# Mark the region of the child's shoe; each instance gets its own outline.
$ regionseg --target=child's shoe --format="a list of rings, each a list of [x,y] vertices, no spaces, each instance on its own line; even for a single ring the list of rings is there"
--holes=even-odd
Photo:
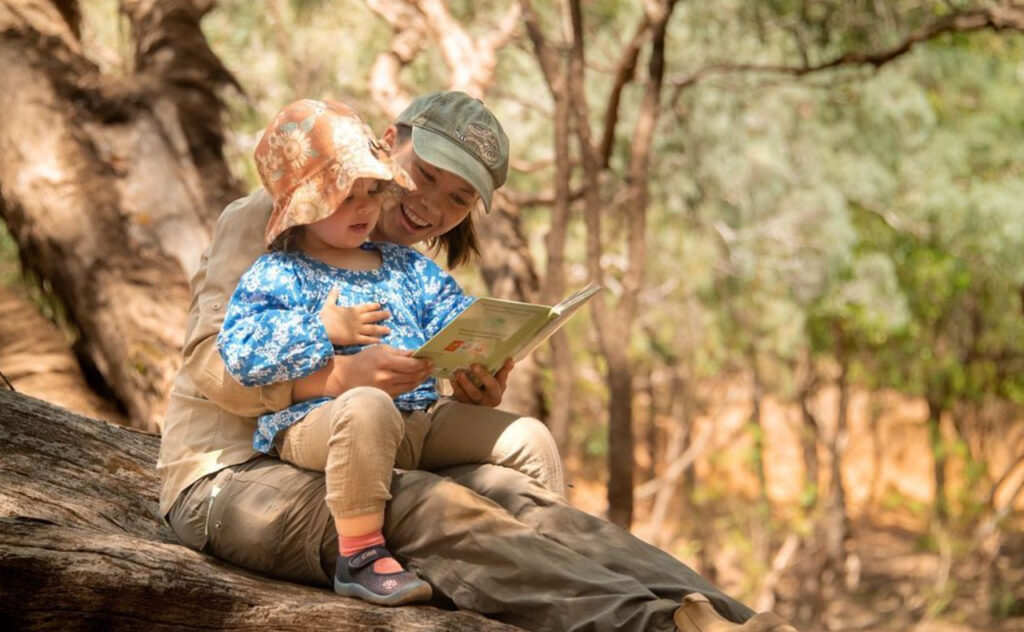
[[[380,573],[374,570],[374,561],[392,557],[391,553],[383,546],[373,546],[348,557],[339,554],[334,581],[334,591],[340,595],[357,597],[373,604],[392,606],[429,600],[433,593],[430,585],[408,570],[391,573]]]

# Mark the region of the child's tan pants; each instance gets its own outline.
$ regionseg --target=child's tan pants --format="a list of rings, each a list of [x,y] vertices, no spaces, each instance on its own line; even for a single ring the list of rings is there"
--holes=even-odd
[[[564,494],[564,482],[561,464],[554,441],[546,427],[538,420],[490,408],[443,399],[426,411],[401,412],[384,391],[370,387],[360,387],[347,391],[327,404],[313,410],[302,420],[279,435],[277,444],[281,459],[301,467],[326,472],[326,504],[336,520],[383,511],[388,500],[393,468],[435,470],[450,466],[487,463],[511,467],[533,478],[559,495]]]

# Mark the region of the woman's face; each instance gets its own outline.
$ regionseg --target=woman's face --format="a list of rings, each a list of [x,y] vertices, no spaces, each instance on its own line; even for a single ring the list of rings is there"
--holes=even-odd
[[[396,135],[394,126],[388,128],[383,137],[384,142],[393,148],[393,159],[409,173],[416,185],[416,190],[407,193],[398,205],[382,213],[373,235],[374,239],[408,246],[443,235],[467,218],[472,209],[476,206],[478,195],[471,185],[455,174],[440,169],[420,159],[413,150],[412,141],[406,142],[401,147],[395,147]]]
[[[383,190],[382,181],[371,178],[360,178],[354,183],[348,196],[329,217],[308,225],[304,235],[311,237],[315,241],[332,248],[357,248],[364,242],[377,223],[386,196],[381,194]]]

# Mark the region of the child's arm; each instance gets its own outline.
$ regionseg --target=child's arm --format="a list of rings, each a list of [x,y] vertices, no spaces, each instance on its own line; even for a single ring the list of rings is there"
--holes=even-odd
[[[455,279],[431,260],[419,255],[420,260],[415,266],[417,273],[414,277],[420,288],[422,311],[421,326],[426,340],[435,335],[474,301],[474,297],[465,294]]]
[[[294,380],[311,374],[326,365],[334,355],[334,350],[319,315],[304,308],[301,294],[301,281],[281,256],[269,255],[260,258],[243,276],[231,298],[218,340],[218,347],[228,372],[243,385],[254,386]]]

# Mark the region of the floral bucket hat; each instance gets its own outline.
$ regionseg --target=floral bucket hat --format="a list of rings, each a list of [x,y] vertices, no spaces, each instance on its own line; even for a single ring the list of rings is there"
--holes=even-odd
[[[273,200],[273,210],[265,231],[265,243],[269,245],[288,228],[317,222],[330,216],[347,197],[356,181],[361,178],[372,178],[388,182],[387,192],[395,199],[406,190],[415,189],[411,178],[391,157],[388,148],[377,140],[361,117],[345,104],[335,101],[306,99],[289,104],[274,117],[255,149],[254,156],[260,179]]]

